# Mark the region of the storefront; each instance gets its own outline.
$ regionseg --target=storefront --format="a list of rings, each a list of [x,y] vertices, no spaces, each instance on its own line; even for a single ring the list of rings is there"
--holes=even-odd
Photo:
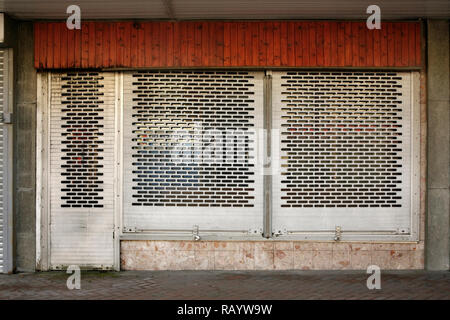
[[[243,21],[245,22],[85,22],[80,30],[68,30],[64,23],[35,23],[35,66],[38,70],[38,120],[37,159],[38,203],[44,204],[38,210],[45,241],[40,244],[51,270],[74,264],[92,268],[138,269],[275,269],[281,267],[293,269],[366,268],[377,251],[407,253],[407,260],[395,254],[387,258],[394,268],[423,269],[423,239],[420,234],[423,211],[420,177],[424,161],[421,157],[421,106],[423,62],[421,24],[417,22],[385,22],[381,30],[368,30],[364,22]],[[295,251],[302,246],[308,247],[307,255]],[[319,255],[321,263],[313,264],[314,255]]]

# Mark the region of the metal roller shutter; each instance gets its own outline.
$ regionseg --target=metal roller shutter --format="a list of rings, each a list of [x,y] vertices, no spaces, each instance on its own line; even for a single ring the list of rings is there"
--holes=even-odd
[[[109,269],[113,265],[114,253],[113,239],[114,217],[114,171],[115,79],[115,73],[83,72],[72,72],[68,73],[51,73],[50,122],[50,236],[50,268],[59,268],[69,265],[75,265]]]
[[[329,237],[338,227],[346,234],[371,234],[367,237],[373,239],[377,234],[408,235],[415,233],[412,215],[417,213],[418,208],[411,182],[417,183],[418,168],[412,165],[418,158],[417,139],[413,141],[413,126],[417,134],[418,117],[413,108],[413,92],[417,85],[411,72],[323,72],[319,71],[303,72],[273,72],[273,124],[280,134],[280,173],[273,177],[273,224],[275,233],[279,235],[297,234],[309,238]]]
[[[257,171],[256,160],[257,147],[256,142],[257,129],[262,128],[262,105],[263,73],[239,71],[141,71],[124,73],[123,144],[123,218],[125,231],[191,232],[198,226],[200,232],[238,232],[260,234],[262,226],[262,194],[263,188],[262,175]]]
[[[10,99],[11,99],[12,61],[12,49],[0,49],[0,113],[1,117],[0,126],[0,273],[7,273],[12,272],[12,202],[11,200],[12,194],[11,186],[12,176],[11,160],[12,156],[12,131],[10,115],[12,107]]]

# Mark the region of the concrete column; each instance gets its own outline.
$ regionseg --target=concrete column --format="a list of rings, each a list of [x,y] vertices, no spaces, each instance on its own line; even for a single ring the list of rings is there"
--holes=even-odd
[[[449,20],[429,20],[427,27],[427,54],[428,58],[427,65],[428,141],[428,168],[427,195],[428,193],[426,236],[425,247],[426,245],[425,267],[429,270],[449,270],[450,258],[450,234],[449,230],[450,202],[450,113],[449,46]]]
[[[14,71],[15,75],[14,88],[14,113],[15,117],[14,124],[14,202],[15,206],[14,211],[14,258],[17,271],[34,271],[36,263],[36,212],[35,203],[36,189],[35,169],[36,149],[36,114],[37,100],[36,71],[34,67],[34,45],[33,24],[29,22],[17,22],[17,44],[14,57],[15,65]]]

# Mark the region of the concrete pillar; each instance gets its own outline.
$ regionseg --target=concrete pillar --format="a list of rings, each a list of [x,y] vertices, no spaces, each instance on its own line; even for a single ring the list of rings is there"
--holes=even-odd
[[[35,178],[36,140],[36,112],[37,102],[36,71],[34,67],[34,45],[33,24],[29,22],[17,22],[17,42],[14,59],[15,63],[14,100],[14,113],[15,117],[14,124],[14,196],[14,260],[17,271],[34,271],[36,263],[36,225],[35,190],[36,182]]]
[[[429,20],[427,27],[427,53],[428,59],[427,63],[428,131],[428,173],[427,189],[428,199],[427,210],[425,267],[429,270],[449,270],[450,258],[450,234],[449,230],[450,204],[450,115],[449,44],[449,20]]]

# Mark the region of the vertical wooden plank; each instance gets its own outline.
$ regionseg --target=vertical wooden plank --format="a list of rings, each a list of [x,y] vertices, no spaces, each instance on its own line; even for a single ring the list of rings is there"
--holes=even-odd
[[[387,44],[388,62],[388,66],[394,66],[395,64],[395,40],[394,27],[393,23],[386,23],[387,25]]]
[[[54,35],[53,40],[53,68],[57,68],[57,69],[61,67],[60,62],[61,55],[60,48],[61,44],[60,33],[60,23],[54,23],[53,26]]]
[[[408,66],[414,66],[416,65],[415,60],[415,24],[413,23],[408,23]]]
[[[374,29],[373,32],[373,65],[377,67],[381,66],[381,30],[379,29]]]
[[[60,64],[61,68],[68,68],[68,30],[65,24],[66,23],[61,23],[60,26],[61,47],[61,53]]]
[[[173,39],[174,37],[173,44],[173,65],[176,66],[181,66],[181,39],[180,34],[181,36],[181,24],[178,22],[174,22],[173,27]]]
[[[360,59],[359,52],[359,24],[356,22],[351,22],[351,26],[352,48],[352,66],[358,66],[360,65],[359,61],[360,63],[359,57]]]
[[[216,55],[216,49],[217,43],[216,45],[217,40],[216,27],[216,23],[214,22],[208,22],[208,46],[209,66],[217,66]]]
[[[402,24],[400,23],[396,23],[394,24],[395,42],[395,66],[401,66],[402,64]]]
[[[120,66],[124,66],[124,59],[123,59],[125,52],[124,54],[125,38],[124,40],[125,34],[125,23],[121,22],[119,22],[117,26],[117,31],[118,37],[116,49],[117,49],[116,54],[116,62],[117,60],[116,66],[118,67]]]
[[[376,29],[372,29],[372,30],[367,29],[365,30],[366,36],[366,66],[373,66],[374,64],[374,31],[376,31]]]
[[[416,66],[421,66],[423,65],[422,60],[422,56],[421,51],[422,53],[421,40],[421,25],[420,23],[416,23],[415,26],[415,42],[416,40],[415,48],[416,48],[415,52],[415,56]]]
[[[338,42],[338,24],[335,22],[329,22],[330,34],[330,39],[331,43],[330,48],[330,66],[338,66],[339,57]]]
[[[46,56],[43,56],[46,62],[45,65],[46,68],[53,68],[53,54],[54,46],[53,48],[54,27],[54,23],[48,23],[47,26],[47,45]]]
[[[145,28],[144,23],[140,23],[137,32],[138,32],[137,36],[138,52],[137,66],[140,67],[144,67],[145,65]]]
[[[117,24],[113,23],[109,25],[109,38],[110,42],[109,59],[109,66],[112,67],[116,67],[117,65]]]
[[[259,22],[258,25],[259,31],[258,52],[259,58],[258,62],[259,66],[267,66],[267,56],[266,35],[266,28],[267,28],[264,22]]]
[[[345,24],[344,22],[340,22],[336,24],[338,29],[337,34],[337,41],[338,59],[337,66],[345,66],[346,64],[346,42],[345,44],[346,38],[346,29]]]
[[[88,67],[91,68],[95,67],[95,56],[96,52],[95,48],[96,44],[95,34],[96,26],[95,22],[89,22],[89,39],[88,37],[89,44],[88,63]],[[129,64],[124,64],[127,65]]]
[[[251,23],[249,22],[245,22],[245,65],[247,66],[251,66],[253,65],[252,48],[252,36]]]
[[[167,24],[170,22],[160,22],[160,48],[159,46],[160,51],[159,56],[160,58],[158,62],[158,66],[161,67],[167,67],[167,54],[168,56],[167,47],[168,38],[167,29]]]
[[[344,41],[345,49],[345,66],[352,66],[352,57],[353,59],[352,52],[352,44],[353,40],[352,33],[352,24],[351,22],[347,22],[346,24],[345,22],[345,37]]]
[[[110,28],[112,24],[104,22],[102,25],[103,30],[102,35],[102,48],[103,52],[102,57],[103,55],[102,62],[102,66],[105,67],[109,67],[109,59],[110,61],[109,55],[110,51],[109,49],[111,45],[110,36]]]
[[[76,46],[75,39],[75,33],[76,29],[70,30],[66,28],[65,27],[65,31],[67,34],[67,67],[70,68],[74,68],[75,66],[75,44]]]
[[[294,22],[290,21],[286,23],[287,25],[287,65],[292,67],[296,65],[296,51],[295,36],[297,32],[299,32],[300,31],[296,30],[296,25]]]
[[[151,66],[154,67],[158,67],[160,64],[160,22],[152,22],[152,48],[151,52],[152,52]]]
[[[310,65],[313,66],[317,66],[317,27],[316,23],[310,21],[309,26],[309,33],[310,39],[309,37],[310,51]]]
[[[409,55],[408,30],[408,24],[410,23],[402,23],[401,26],[401,32],[402,50],[402,54],[401,65],[404,66],[408,66],[409,59]]]
[[[308,46],[305,45],[305,38],[302,36],[306,34],[306,26],[304,23],[300,22],[295,22],[294,25],[294,46],[295,58],[294,63],[293,65],[298,67],[307,65],[304,60],[306,60],[302,58],[304,57],[305,50]]]
[[[298,33],[301,29],[301,39],[298,44],[300,45],[300,47],[296,47],[296,57],[297,55],[296,63],[298,63],[298,60],[299,52],[297,49],[302,49],[302,64],[296,66],[310,66],[312,65],[311,61],[310,50],[310,44],[309,37],[310,39],[309,23],[305,22],[301,22],[300,25],[301,28],[296,30]]]
[[[288,27],[288,23],[284,21],[280,23],[280,65],[283,66],[287,66],[288,64],[288,35],[287,31]]]
[[[202,25],[202,36],[201,51],[202,55],[201,60],[201,65],[206,67],[210,66],[209,59],[210,56],[209,45],[211,39],[209,37],[209,23],[207,22],[202,22],[201,27]]]
[[[382,27],[380,34],[380,65],[383,66],[388,66],[388,24],[383,22]]]
[[[202,53],[202,23],[200,22],[194,22],[194,47],[195,45],[194,50],[193,65],[195,66],[199,66],[201,65]]]
[[[104,24],[100,22],[96,22],[95,25],[95,60],[94,64],[96,68],[99,68],[104,67],[103,62],[103,53],[104,49],[103,44],[103,40]]]
[[[223,55],[224,66],[228,66],[227,67],[231,66],[231,23],[229,22],[225,22],[224,25],[224,57]]]
[[[252,44],[251,42],[252,48],[252,66],[258,66],[259,64],[259,23],[255,22],[251,22]]]
[[[246,50],[246,45],[245,41],[246,31],[246,27],[245,22],[238,22],[237,25],[237,30],[238,28],[237,35],[237,42],[238,46],[237,55],[237,65],[240,66],[244,66],[246,65],[245,61],[246,55],[245,56]]]
[[[280,66],[281,64],[281,29],[280,22],[273,22],[273,66]]]
[[[238,66],[238,24],[235,22],[231,22],[230,25],[230,48],[231,54],[230,65],[233,66]]]
[[[323,28],[323,65],[328,67],[332,65],[331,61],[332,59],[332,50],[331,52],[332,43],[331,26],[331,22],[322,22]]]
[[[325,39],[324,34],[324,25],[322,22],[318,22],[315,24],[316,28],[316,42],[317,66],[324,66],[324,48],[325,44],[324,43]]]
[[[130,34],[130,65],[131,67],[135,67],[139,64],[137,63],[138,57],[138,23],[134,23],[131,27]]]
[[[366,32],[371,30],[366,28],[366,23],[358,23],[359,44],[359,66],[366,66],[367,60],[367,45],[366,40],[367,42],[366,36]]]
[[[188,23],[186,22],[180,22],[180,35],[181,43],[180,48],[181,66],[185,67],[189,65],[188,62]]]
[[[71,31],[74,32],[74,44],[75,42],[74,49],[74,63],[73,67],[76,68],[81,68],[82,64],[82,31],[80,29],[76,29]]]
[[[216,61],[215,66],[223,66],[225,65],[224,60],[224,53],[225,49],[224,48],[225,44],[224,35],[224,23],[222,22],[216,22],[215,25],[215,40],[216,38],[215,45],[215,59]]]
[[[267,55],[267,60],[266,65],[269,66],[273,66],[274,57],[273,42],[273,22],[269,21],[271,22],[265,22],[266,28],[265,39],[265,43]]]

